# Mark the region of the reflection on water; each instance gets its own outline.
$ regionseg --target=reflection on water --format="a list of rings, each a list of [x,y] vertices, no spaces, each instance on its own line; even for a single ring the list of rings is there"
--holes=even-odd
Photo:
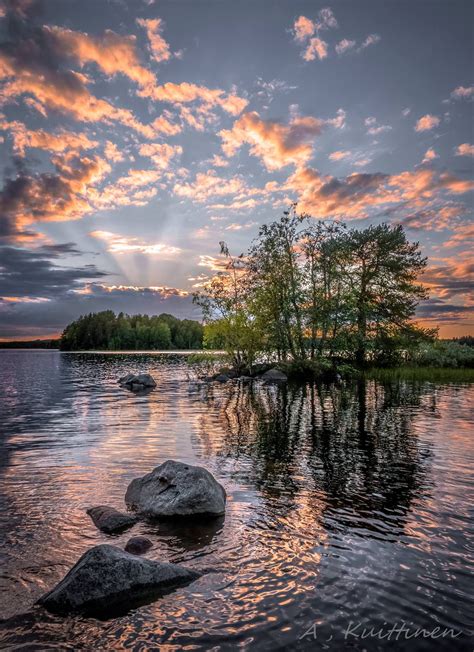
[[[411,639],[409,649],[470,649],[473,546],[468,515],[473,496],[472,386],[365,382],[343,387],[327,386],[198,385],[187,378],[187,367],[180,356],[113,354],[62,354],[52,351],[0,351],[0,530],[0,598],[4,620],[0,634],[0,649],[157,649],[257,649],[386,649],[387,643],[379,639],[362,640],[344,633],[351,622],[377,629],[403,623],[432,630],[437,626],[464,632],[460,638]],[[148,557],[183,563],[205,572],[201,580],[114,620],[103,622],[78,618],[58,619],[33,606],[36,599],[56,582],[89,546],[109,541],[121,546],[134,534],[147,535],[155,544]],[[111,537],[96,530],[84,511],[92,505],[106,503],[122,508],[127,483],[170,457],[207,466],[225,486],[229,496],[226,518],[200,524],[140,523],[128,532]],[[131,370],[152,372],[159,385],[147,396],[136,396],[117,386],[116,378]],[[403,638],[392,642],[392,649],[407,649]]]

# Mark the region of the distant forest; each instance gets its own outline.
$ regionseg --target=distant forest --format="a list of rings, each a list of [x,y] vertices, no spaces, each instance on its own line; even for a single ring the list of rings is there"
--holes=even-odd
[[[158,316],[116,314],[110,310],[83,315],[67,326],[61,336],[60,345],[61,350],[155,350],[192,349],[201,349],[203,344],[203,327],[199,322],[187,319],[181,320],[169,314],[162,314]]]
[[[37,340],[19,341],[6,341],[0,342],[0,349],[58,349],[60,345],[60,340],[58,339],[41,340]]]

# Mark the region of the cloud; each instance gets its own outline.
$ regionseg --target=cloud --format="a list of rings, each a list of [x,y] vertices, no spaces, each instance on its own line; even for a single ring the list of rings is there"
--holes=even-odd
[[[443,325],[454,324],[465,321],[465,319],[474,315],[474,309],[472,305],[462,305],[453,303],[449,303],[436,298],[433,298],[420,303],[416,310],[416,316],[420,318],[423,322],[427,322],[431,325],[445,324]]]
[[[66,255],[76,255],[80,253],[72,242],[31,249],[7,246],[0,247],[1,264],[0,269],[0,298],[16,297],[19,301],[26,296],[30,301],[35,298],[41,298],[54,299],[75,288],[84,280],[103,277],[108,274],[93,265],[85,265],[78,267],[68,267],[59,265],[57,260]]]
[[[8,121],[0,113],[0,129],[7,131],[12,139],[14,153],[22,157],[25,156],[26,149],[31,148],[41,149],[54,153],[60,153],[70,150],[77,152],[81,150],[88,150],[97,147],[99,143],[95,140],[91,140],[86,134],[68,131],[63,129],[54,134],[41,130],[34,131],[27,128],[25,124],[19,121]]]
[[[354,173],[342,178],[323,176],[315,169],[308,167],[300,167],[288,178],[283,188],[298,200],[300,210],[318,217],[338,217],[346,219],[359,219],[381,214],[385,216],[390,213],[399,220],[423,209],[441,210],[445,205],[445,197],[466,193],[474,188],[473,181],[461,179],[448,172],[438,172],[429,168],[419,168],[412,172],[408,171],[393,175],[379,173]]]
[[[51,41],[50,47],[62,58],[67,57],[73,58],[82,66],[90,62],[95,63],[106,75],[111,76],[122,74],[141,86],[157,83],[154,74],[140,64],[135,47],[136,38],[132,36],[121,36],[110,30],[106,30],[102,36],[90,36],[85,33],[55,26],[51,27],[45,26],[43,30],[46,38]]]
[[[414,129],[418,132],[426,131],[431,130],[436,127],[440,124],[440,118],[433,115],[427,114],[418,119]]]
[[[124,160],[124,156],[122,152],[118,149],[117,145],[110,141],[107,141],[105,146],[104,151],[105,156],[108,160],[116,163]]]
[[[139,253],[147,255],[160,255],[161,258],[171,258],[181,253],[182,249],[162,243],[148,243],[136,237],[131,237],[113,233],[108,231],[97,231],[89,232],[90,236],[103,241],[107,244],[107,250],[112,253],[117,254],[122,254]]]
[[[338,42],[335,47],[337,54],[342,55],[352,52],[360,53],[369,47],[378,43],[381,39],[380,35],[374,34],[369,34],[359,47],[356,47],[356,41],[345,38]]]
[[[231,130],[221,130],[219,134],[223,142],[222,148],[226,156],[231,157],[245,144],[249,145],[251,155],[259,157],[268,171],[277,170],[290,164],[301,165],[308,161],[313,153],[312,142],[316,136],[320,134],[325,123],[324,121],[313,117],[293,117],[288,124],[270,120],[262,120],[257,112],[250,112],[242,115],[234,124]]]
[[[409,116],[411,112],[411,108],[408,107],[404,109],[403,108],[402,113],[401,111],[403,117],[408,117],[408,114]]]
[[[455,100],[470,99],[474,96],[474,86],[467,87],[459,86],[453,90],[451,94],[451,98],[455,99]]]
[[[8,338],[49,336],[57,336],[67,324],[86,313],[108,310],[133,314],[146,314],[153,315],[167,312],[181,318],[201,319],[200,309],[193,304],[191,294],[185,289],[168,286],[112,285],[95,282],[74,285],[74,290],[68,290],[51,297],[46,301],[0,302],[0,337]]]
[[[139,151],[140,155],[150,158],[156,167],[164,170],[168,168],[173,158],[181,156],[183,150],[181,146],[177,145],[170,145],[166,143],[147,143],[139,146]]]
[[[446,264],[437,266],[432,264],[423,275],[423,284],[427,287],[439,297],[443,299],[451,299],[458,296],[465,300],[474,300],[474,264],[469,260],[448,260]]]
[[[331,9],[327,7],[320,10],[317,17],[314,21],[302,15],[294,21],[293,29],[294,37],[296,41],[301,43],[310,38],[316,32],[338,28],[338,23]]]
[[[137,19],[137,24],[145,29],[150,46],[150,50],[153,58],[156,62],[168,61],[171,57],[171,52],[168,44],[161,34],[162,28],[162,21],[159,17],[155,19]]]
[[[54,156],[52,160],[56,173],[41,173],[33,174],[20,170],[16,176],[7,180],[0,194],[0,237],[9,240],[28,235],[23,226],[37,222],[73,220],[78,219],[92,210],[89,195],[95,185],[101,181],[110,171],[109,163],[97,156],[81,157],[73,153]]]
[[[368,127],[367,134],[375,136],[393,129],[390,125],[380,125],[375,117],[369,117],[365,119],[364,124]]]
[[[367,48],[380,42],[381,38],[378,34],[369,34],[358,49],[359,52]]]
[[[337,161],[342,160],[348,158],[350,158],[352,155],[351,151],[343,151],[340,150],[333,152],[329,155],[329,159],[333,161]]]
[[[178,196],[188,198],[198,202],[206,202],[212,197],[228,195],[238,196],[246,191],[246,186],[242,178],[238,176],[227,178],[220,177],[215,170],[210,170],[205,173],[198,173],[192,183],[176,183],[173,189],[174,193]]]
[[[468,156],[473,157],[474,155],[474,145],[468,144],[469,143],[464,143],[459,145],[456,149],[456,155],[459,156]]]
[[[356,43],[357,42],[353,40],[343,39],[338,43],[336,44],[335,49],[337,53],[337,54],[341,55],[346,53],[355,47]]]
[[[320,61],[326,58],[328,54],[328,44],[324,41],[317,37],[313,37],[315,38],[311,38],[305,50],[301,55],[305,61],[312,61],[316,59],[316,56]]]
[[[422,161],[422,163],[428,163],[440,157],[438,155],[433,148],[429,148],[426,152]]]
[[[217,106],[231,115],[238,116],[248,104],[248,100],[240,97],[233,93],[227,93],[220,89],[213,89],[187,82],[178,83],[168,82],[160,86],[148,87],[138,92],[138,95],[152,99],[155,101],[166,102],[173,104],[185,104],[193,102],[200,102],[206,107],[210,107]]]
[[[302,43],[313,35],[316,29],[315,23],[310,19],[306,17],[301,15],[298,19],[296,19],[293,27],[294,31],[294,36],[295,40]]]
[[[306,61],[311,61],[317,58],[321,60],[327,57],[328,51],[328,44],[318,36],[313,36],[314,34],[325,30],[334,29],[338,27],[337,21],[331,9],[329,8],[324,8],[319,11],[317,18],[314,21],[302,15],[294,22],[293,31],[295,41],[301,44],[305,44],[305,49],[301,51],[301,57]]]

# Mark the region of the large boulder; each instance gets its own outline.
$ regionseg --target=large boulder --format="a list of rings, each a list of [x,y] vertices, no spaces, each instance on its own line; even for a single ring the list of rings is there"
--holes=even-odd
[[[111,533],[119,531],[132,526],[137,521],[136,517],[122,513],[112,507],[101,505],[88,509],[87,513],[91,518],[97,528],[106,533]]]
[[[99,615],[134,606],[138,600],[147,601],[157,597],[159,593],[174,587],[192,582],[200,576],[197,572],[175,564],[158,562],[137,557],[114,546],[104,544],[93,547],[85,553],[57,586],[48,593],[41,597],[38,603],[53,613],[66,614],[77,611],[89,615]]]
[[[286,374],[275,368],[273,368],[263,373],[262,378],[266,383],[280,383],[288,381]]]
[[[149,390],[156,387],[156,382],[150,374],[133,374],[129,373],[119,379],[118,382],[120,385],[126,387],[132,391],[140,391]]]
[[[190,465],[172,460],[168,460],[143,477],[133,480],[128,487],[125,498],[126,505],[145,516],[154,517],[193,516],[198,515],[218,516],[224,514],[225,510],[226,494],[225,490],[205,468]]]

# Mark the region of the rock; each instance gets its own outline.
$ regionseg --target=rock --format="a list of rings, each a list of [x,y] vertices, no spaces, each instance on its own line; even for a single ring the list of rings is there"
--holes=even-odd
[[[153,517],[165,517],[202,515],[215,516],[224,514],[225,510],[226,494],[224,489],[206,469],[171,460],[168,460],[143,477],[133,480],[128,487],[125,498],[126,504],[143,515]]]
[[[136,392],[156,387],[156,382],[150,374],[127,374],[118,380],[119,384],[126,387],[132,391]]]
[[[216,381],[222,383],[228,382],[230,379],[230,377],[226,374],[219,374],[214,377],[215,382]]]
[[[273,383],[286,382],[288,379],[286,374],[275,368],[273,368],[263,373],[262,378],[265,382],[269,383]]]
[[[104,544],[93,547],[86,552],[55,588],[40,598],[38,603],[52,613],[66,614],[72,612],[79,612],[91,615],[109,612],[117,608],[130,607],[132,602],[147,597],[149,601],[157,596],[157,592],[191,582],[199,577],[198,573],[175,564],[158,562],[137,557],[114,546]]]
[[[129,527],[136,523],[136,517],[122,513],[112,507],[101,505],[88,509],[87,513],[91,518],[97,528],[106,533],[113,533]]]
[[[149,374],[139,374],[134,381],[145,386],[146,387],[156,387],[156,383],[152,376]]]
[[[140,536],[136,536],[129,539],[129,540],[125,546],[125,551],[135,555],[143,554],[152,548],[153,544],[148,538]]]
[[[117,381],[120,384],[125,385],[132,381],[132,380],[135,376],[135,374],[132,374],[130,373],[123,376]]]
[[[246,384],[253,382],[254,379],[250,376],[241,376],[239,379],[241,383]]]

